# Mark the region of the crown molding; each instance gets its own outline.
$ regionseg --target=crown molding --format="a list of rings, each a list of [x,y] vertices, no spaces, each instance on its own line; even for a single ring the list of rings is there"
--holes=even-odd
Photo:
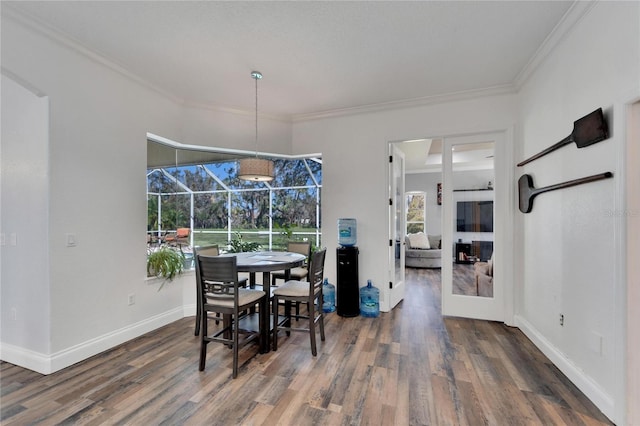
[[[512,84],[505,84],[486,88],[455,92],[438,95],[401,100],[340,109],[330,110],[321,112],[304,114],[294,114],[292,117],[292,122],[299,122],[361,114],[408,108],[413,108],[423,106],[490,96],[513,94],[517,92],[516,87]]]
[[[268,114],[260,113],[261,117],[288,123],[292,123],[394,110],[446,103],[483,97],[512,94],[516,94],[537,68],[556,46],[598,1],[575,1],[533,56],[512,83],[485,88],[448,93],[438,95],[386,102],[318,112],[288,115]],[[36,17],[3,1],[1,9],[2,17],[9,19],[118,73],[138,84],[157,93],[175,103],[189,108],[209,110],[232,114],[253,115],[255,111],[238,108],[192,102],[149,82],[144,78],[130,71],[124,66],[104,55],[86,47],[80,42],[54,28]]]
[[[599,0],[592,0],[588,1],[575,1],[570,7],[525,66],[515,78],[514,84],[519,92],[522,87],[531,77],[535,71],[560,42],[563,41],[575,26],[594,6]]]
[[[189,101],[185,101],[181,103],[184,107],[196,109],[213,111],[238,115],[253,116],[256,114],[255,109],[246,109],[235,107],[227,107],[196,102]],[[274,114],[259,112],[257,116],[274,121],[279,121],[287,123],[291,123],[291,116],[287,115]]]
[[[7,18],[22,26],[31,30],[62,46],[82,55],[87,58],[118,73],[140,85],[161,95],[178,104],[183,104],[184,100],[164,89],[151,83],[130,71],[125,67],[119,64],[114,60],[94,50],[88,48],[78,41],[54,28],[47,23],[32,15],[13,6],[3,2],[1,12],[3,18]]]
[[[162,136],[147,132],[147,140],[178,150],[197,151],[245,156],[257,156],[273,158],[287,159],[291,160],[296,159],[313,159],[317,161],[322,157],[322,153],[298,154],[283,154],[242,150],[230,148],[214,147],[201,145],[187,144],[181,143]]]
[[[24,88],[32,93],[36,96],[40,98],[47,97],[46,93],[11,71],[3,66],[0,69],[0,74],[10,79],[19,84]]]
[[[101,53],[87,47],[81,42],[61,32],[33,15],[18,9],[14,6],[2,3],[1,11],[3,16],[47,38],[84,56],[95,62],[108,68],[122,75],[138,84],[159,94],[173,102],[188,108],[207,110],[240,115],[255,115],[255,110],[193,102],[176,95],[150,82],[144,78],[132,72],[115,60]],[[283,115],[259,113],[259,116],[267,119],[291,123],[291,117]]]

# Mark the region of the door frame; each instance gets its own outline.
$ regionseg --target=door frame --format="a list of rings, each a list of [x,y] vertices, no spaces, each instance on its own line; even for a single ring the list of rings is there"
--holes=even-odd
[[[494,252],[496,261],[494,271],[494,298],[458,295],[452,293],[453,262],[446,261],[447,256],[443,254],[442,273],[442,315],[501,321],[513,325],[514,303],[515,299],[514,288],[514,253],[519,240],[518,235],[511,235],[514,225],[515,192],[513,157],[513,129],[493,131],[479,132],[471,134],[449,135],[443,137],[443,198],[442,221],[442,247],[452,248],[454,244],[453,237],[454,206],[452,182],[453,176],[451,147],[456,144],[480,142],[491,138],[494,142],[494,172],[495,176],[494,189],[494,243]],[[443,249],[443,253],[449,252],[449,249]]]
[[[403,300],[406,286],[405,269],[405,245],[404,240],[406,227],[405,222],[406,218],[405,193],[405,162],[404,153],[398,148],[397,143],[389,142],[389,162],[388,175],[389,183],[388,187],[389,205],[388,219],[389,225],[388,233],[389,237],[388,267],[389,289],[389,310],[392,310],[399,302]],[[398,194],[396,183],[395,173],[398,163],[400,168],[399,175],[401,182],[400,194]],[[400,264],[398,268],[399,274],[399,280],[396,272],[396,255],[399,256]],[[395,235],[398,229],[400,235]],[[399,254],[395,254],[397,249],[399,249]],[[398,245],[395,244],[398,239]],[[401,160],[399,164],[398,159]]]

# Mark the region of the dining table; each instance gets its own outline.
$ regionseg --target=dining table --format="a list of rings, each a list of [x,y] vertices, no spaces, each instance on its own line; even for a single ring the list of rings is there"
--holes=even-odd
[[[237,268],[238,272],[245,272],[249,273],[249,284],[251,288],[255,288],[256,284],[256,273],[262,272],[263,276],[262,281],[262,287],[267,296],[269,301],[271,300],[271,272],[285,270],[285,281],[289,279],[289,275],[291,268],[302,266],[306,258],[303,254],[293,252],[279,251],[257,251],[255,252],[245,252],[221,254],[221,256],[235,256],[237,261]],[[268,325],[261,331],[262,353],[270,352],[271,343],[270,335],[272,327],[271,314],[271,307],[264,312],[259,312],[259,315],[263,315],[263,324]]]

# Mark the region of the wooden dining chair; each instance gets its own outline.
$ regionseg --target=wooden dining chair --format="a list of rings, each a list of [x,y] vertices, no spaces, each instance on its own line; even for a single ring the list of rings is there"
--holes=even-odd
[[[207,346],[210,342],[222,343],[232,348],[233,354],[233,368],[232,377],[236,379],[238,372],[238,358],[239,348],[244,346],[255,340],[259,342],[258,351],[261,347],[261,335],[267,325],[263,319],[264,315],[259,315],[259,330],[245,329],[241,327],[241,314],[257,304],[262,312],[267,309],[267,297],[265,291],[242,288],[238,279],[237,260],[235,256],[211,256],[200,254],[196,258],[196,264],[200,297],[202,325],[199,371],[204,371],[206,362]],[[221,313],[223,320],[223,326],[210,335],[208,326],[209,320],[208,312]]]
[[[306,262],[307,264],[311,254],[311,242],[293,241],[287,242],[287,251],[302,254],[306,256]],[[300,281],[306,279],[308,272],[308,265],[306,264],[300,267],[292,268],[290,271],[289,279]],[[275,271],[271,273],[272,286],[276,286],[276,279],[286,280],[285,271]]]
[[[199,290],[199,282],[200,280],[198,267],[195,268],[196,276],[196,309],[195,326],[194,335],[199,336],[200,330],[202,311],[201,294]],[[199,254],[210,256],[218,256],[220,253],[218,244],[214,245],[202,246],[197,246],[193,248],[194,258]],[[239,278],[241,288],[242,287],[247,287],[247,278]],[[218,324],[220,314],[216,313],[216,324]]]
[[[285,304],[284,319],[274,321],[273,334],[273,351],[277,350],[277,340],[279,330],[285,330],[288,334],[292,331],[301,331],[308,332],[310,336],[311,349],[313,357],[317,355],[316,342],[316,331],[315,324],[318,322],[321,340],[325,341],[324,324],[324,316],[322,308],[323,300],[322,290],[324,265],[326,254],[326,247],[312,254],[309,268],[308,281],[290,280],[273,290],[273,309],[274,317],[278,319],[279,309],[279,304],[282,300]],[[307,305],[308,315],[291,314],[291,303],[303,303]],[[308,328],[293,327],[291,318],[308,319]]]
[[[311,254],[311,242],[291,241],[287,243],[287,251],[306,255],[305,264],[299,267],[292,268],[289,272],[289,279],[301,281],[306,280],[308,275],[308,264]],[[271,273],[272,287],[276,287],[276,280],[286,280],[286,272],[282,270],[280,271],[275,271]],[[296,312],[296,316],[299,316],[300,303],[296,303],[295,306]]]

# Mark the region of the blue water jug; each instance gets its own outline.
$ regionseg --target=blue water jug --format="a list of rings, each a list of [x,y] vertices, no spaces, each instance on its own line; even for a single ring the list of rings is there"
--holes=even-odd
[[[339,218],[338,221],[338,243],[342,246],[346,247],[355,246],[357,242],[357,222],[355,218]]]
[[[336,294],[334,285],[329,283],[327,278],[325,278],[323,284],[323,304],[322,308],[324,313],[328,313],[336,311],[335,300]]]
[[[360,312],[363,317],[379,317],[379,289],[371,285],[373,281],[369,280],[367,282],[367,286],[360,289]]]

